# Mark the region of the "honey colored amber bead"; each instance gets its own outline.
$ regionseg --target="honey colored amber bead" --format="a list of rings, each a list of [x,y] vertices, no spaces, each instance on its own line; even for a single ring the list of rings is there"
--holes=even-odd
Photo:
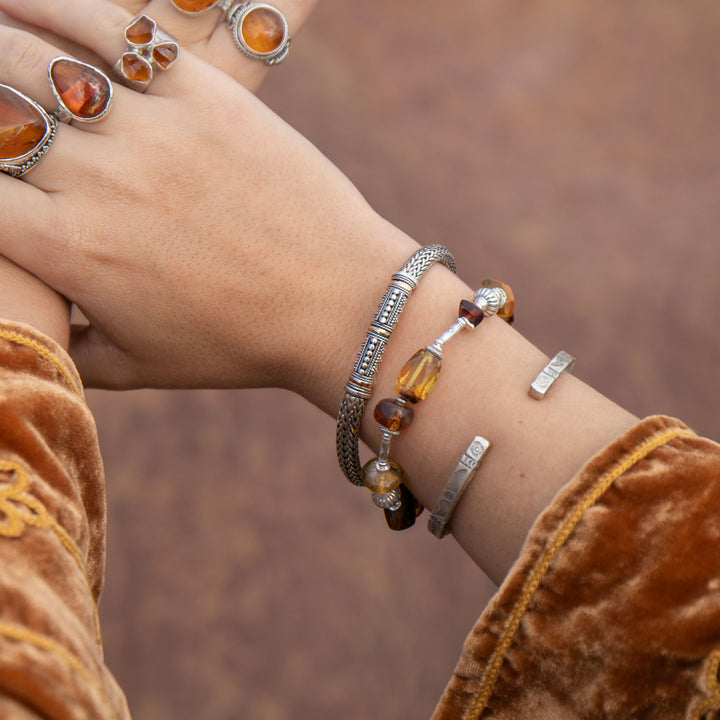
[[[417,517],[423,512],[423,507],[416,499],[409,489],[403,483],[398,487],[401,491],[401,496],[400,507],[394,510],[386,509],[384,511],[386,522],[389,528],[396,531],[401,531],[413,526]]]
[[[152,19],[145,15],[141,15],[134,20],[125,30],[125,36],[129,44],[138,45],[144,45],[150,43],[155,35],[156,25]]]
[[[409,426],[413,419],[414,413],[413,409],[405,403],[401,402],[398,398],[386,398],[379,401],[375,407],[373,414],[374,418],[379,425],[393,432],[398,432],[403,430]]]
[[[153,47],[152,54],[153,59],[162,69],[166,69],[177,59],[179,51],[177,44],[168,42],[166,43],[161,43]]]
[[[125,53],[122,57],[122,71],[126,78],[134,82],[145,83],[149,82],[152,77],[152,69],[149,63],[142,57],[135,53]]]
[[[271,53],[279,48],[285,37],[285,24],[279,11],[268,7],[258,7],[251,10],[244,16],[240,29],[240,33],[245,44],[253,51],[260,54],[266,54]]]
[[[490,278],[482,281],[481,287],[500,288],[505,292],[507,299],[505,304],[501,306],[496,315],[510,324],[514,321],[515,296],[510,286],[506,283],[502,281]]]
[[[0,160],[11,160],[22,157],[37,148],[42,142],[46,135],[48,128],[47,121],[36,107],[31,104],[24,98],[7,86],[0,85]]]
[[[377,467],[377,458],[374,458],[365,464],[362,470],[363,481],[366,487],[373,492],[381,493],[385,493],[389,492],[400,485],[403,479],[403,472],[401,467],[397,462],[390,458],[388,458],[386,470],[382,470]]]
[[[186,12],[191,12],[195,13],[204,11],[212,6],[216,3],[216,0],[172,0],[173,4],[180,9]]]
[[[399,396],[413,403],[417,403],[425,399],[433,390],[437,382],[443,360],[425,348],[416,352],[403,367],[396,381],[395,390]]]

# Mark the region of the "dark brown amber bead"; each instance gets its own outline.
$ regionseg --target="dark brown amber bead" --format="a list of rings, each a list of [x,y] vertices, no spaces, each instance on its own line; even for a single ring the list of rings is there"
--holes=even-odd
[[[515,296],[510,286],[506,283],[502,281],[490,278],[482,281],[481,287],[487,287],[491,288],[495,287],[503,289],[507,297],[507,302],[497,311],[497,316],[510,324],[514,321]]]
[[[176,43],[161,43],[153,47],[152,56],[154,60],[162,69],[166,69],[177,59],[179,50],[179,49]]]
[[[458,312],[458,316],[466,319],[475,327],[480,324],[484,317],[482,310],[473,302],[464,299],[461,300]]]
[[[414,525],[416,518],[422,513],[423,507],[418,502],[409,489],[403,483],[399,487],[401,494],[401,502],[400,507],[396,510],[384,509],[387,526],[392,530],[399,531],[406,529]]]
[[[422,401],[433,391],[438,379],[442,362],[440,358],[425,348],[417,351],[403,367],[396,381],[395,390],[399,396],[413,403]]]
[[[403,472],[401,467],[397,462],[388,457],[387,465],[387,469],[382,470],[377,467],[377,458],[374,458],[365,464],[362,470],[363,481],[366,487],[373,492],[384,493],[389,492],[401,484],[403,477]]]
[[[48,123],[39,110],[20,95],[9,87],[0,85],[0,160],[11,160],[22,157],[34,150],[41,144],[48,131]]]
[[[409,426],[413,419],[414,413],[413,409],[405,403],[401,402],[398,398],[386,398],[379,401],[375,407],[373,414],[374,418],[379,425],[393,432],[398,432],[403,430]]]

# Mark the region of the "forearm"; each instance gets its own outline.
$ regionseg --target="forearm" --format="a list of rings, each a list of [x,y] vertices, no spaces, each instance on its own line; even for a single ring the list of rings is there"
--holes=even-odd
[[[528,386],[548,360],[547,356],[502,321],[492,318],[471,332],[462,332],[445,346],[442,370],[436,389],[416,410],[412,426],[393,441],[391,453],[407,473],[406,483],[424,506],[431,508],[465,448],[478,433],[491,441],[491,448],[453,516],[451,527],[456,538],[475,561],[496,581],[501,580],[515,559],[531,525],[559,489],[568,482],[586,460],[635,422],[636,418],[571,375],[563,375],[547,399],[539,402],[528,397]],[[337,413],[352,364],[389,279],[417,246],[391,225],[379,221],[365,255],[349,260],[342,287],[328,288],[323,304],[329,311],[315,326],[303,328],[307,338],[316,338],[316,345],[299,344],[295,389],[333,416]],[[361,435],[375,451],[381,437],[371,413],[380,398],[395,396],[394,381],[402,365],[415,351],[431,342],[455,320],[460,299],[472,299],[473,289],[438,264],[428,271],[407,303],[385,352],[371,400],[366,407]],[[522,317],[523,296],[518,298],[518,315]],[[470,275],[467,268],[460,268],[460,274]],[[376,243],[386,249],[378,254]]]

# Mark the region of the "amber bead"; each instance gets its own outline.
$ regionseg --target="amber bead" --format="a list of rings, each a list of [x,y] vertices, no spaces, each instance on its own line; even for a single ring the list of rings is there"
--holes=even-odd
[[[279,48],[285,38],[285,24],[279,11],[268,7],[258,7],[251,10],[244,16],[240,29],[240,33],[245,44],[253,51],[260,54],[271,53]]]
[[[173,4],[180,9],[187,12],[201,12],[209,8],[215,4],[216,0],[172,0]]]
[[[463,299],[460,303],[458,312],[458,316],[467,319],[475,328],[483,320],[484,316],[483,311],[473,302]]]
[[[179,51],[178,45],[174,43],[166,42],[154,46],[152,52],[153,59],[162,69],[166,69],[177,59]]]
[[[67,58],[60,58],[52,63],[49,72],[51,82],[61,102],[73,115],[86,120],[91,120],[97,118],[107,110],[111,97],[111,87],[106,77],[96,69],[83,63]]]
[[[395,390],[399,396],[413,403],[421,402],[431,393],[437,382],[443,360],[426,348],[425,348],[416,352],[403,367],[396,381]]]
[[[514,321],[514,315],[515,299],[514,294],[510,286],[506,283],[502,281],[490,278],[482,281],[481,287],[500,288],[505,292],[507,299],[504,305],[500,307],[496,315],[510,324]]]
[[[386,398],[379,401],[375,407],[373,414],[374,418],[379,425],[393,432],[398,432],[403,430],[409,426],[413,419],[414,413],[412,408],[397,398]]]
[[[386,522],[389,528],[396,531],[401,531],[413,526],[417,517],[423,512],[423,507],[416,499],[409,489],[403,483],[399,487],[402,496],[399,508],[395,510],[385,509],[384,511]]]
[[[0,85],[0,160],[11,160],[22,157],[31,152],[43,142],[48,130],[48,122],[38,109],[16,92],[7,86]]]
[[[377,467],[377,458],[374,458],[365,464],[362,470],[363,481],[365,486],[373,492],[384,493],[389,492],[401,484],[403,477],[403,472],[401,467],[397,462],[390,458],[388,458],[386,470],[382,470]]]
[[[134,82],[145,83],[149,82],[152,78],[152,69],[149,63],[142,57],[135,53],[129,52],[122,55],[122,71],[126,78]]]
[[[129,44],[138,45],[145,45],[151,42],[154,36],[156,28],[156,24],[152,19],[145,15],[141,15],[134,20],[125,30],[125,36]]]

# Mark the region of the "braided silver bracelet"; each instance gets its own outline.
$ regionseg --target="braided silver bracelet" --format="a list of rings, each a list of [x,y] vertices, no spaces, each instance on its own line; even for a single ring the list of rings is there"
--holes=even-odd
[[[339,465],[346,478],[355,485],[363,485],[362,472],[359,455],[359,430],[366,404],[372,394],[381,359],[394,328],[409,296],[416,287],[419,280],[434,263],[439,262],[455,273],[456,269],[454,257],[447,248],[438,244],[430,244],[417,250],[394,275],[384,294],[359,353],[346,387],[346,392],[337,415],[336,448]]]

